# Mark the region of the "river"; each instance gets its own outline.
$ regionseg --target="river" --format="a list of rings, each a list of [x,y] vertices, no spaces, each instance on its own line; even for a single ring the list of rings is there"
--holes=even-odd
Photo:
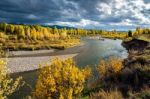
[[[128,55],[128,54],[125,48],[121,45],[122,41],[123,40],[115,39],[117,40],[108,39],[100,40],[96,39],[82,38],[80,42],[84,44],[82,46],[78,46],[71,48],[60,51],[53,52],[56,54],[65,54],[78,53],[78,55],[74,57],[74,59],[76,63],[79,68],[82,68],[88,65],[89,66],[92,68],[95,68],[96,64],[98,64],[101,58],[102,59],[108,59],[108,57],[112,56],[119,57],[123,59],[127,57]],[[31,92],[35,85],[37,77],[37,71],[29,71],[27,72],[21,73],[17,73],[12,75],[14,78],[18,76],[22,76],[24,81],[26,82],[26,85],[20,88],[19,91],[16,92],[8,98],[13,99],[21,99],[29,95],[30,95]]]

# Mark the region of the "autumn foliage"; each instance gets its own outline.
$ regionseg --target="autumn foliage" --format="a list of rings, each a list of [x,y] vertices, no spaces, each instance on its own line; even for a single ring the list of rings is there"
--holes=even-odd
[[[12,78],[9,77],[7,68],[6,67],[6,62],[2,60],[0,60],[0,99],[7,99],[9,95],[10,95],[18,89],[22,84],[21,83],[21,79],[23,78],[19,77],[14,81]]]
[[[75,96],[79,95],[82,91],[84,87],[84,85],[87,79],[90,75],[91,74],[91,70],[89,68],[83,69],[81,70],[77,68],[73,60],[71,59],[70,58],[64,61],[59,60],[61,59],[56,58],[53,62],[51,66],[47,65],[43,68],[40,69],[38,79],[35,90],[33,93],[33,98],[38,99],[49,99],[53,98],[60,99],[72,99],[73,96]]]
[[[102,60],[100,62],[97,68],[97,70],[101,75],[102,76],[107,76],[111,73],[119,73],[123,67],[122,60],[118,58],[116,58],[112,57],[114,58],[109,58],[108,61]]]

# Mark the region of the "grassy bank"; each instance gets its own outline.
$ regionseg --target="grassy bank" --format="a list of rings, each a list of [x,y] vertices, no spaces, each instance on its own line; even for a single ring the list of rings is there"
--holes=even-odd
[[[57,40],[43,40],[45,41],[39,40],[31,40],[33,41],[25,40],[7,40],[3,42],[1,42],[2,46],[1,44],[1,49],[6,50],[34,50],[45,49],[49,49],[53,48],[58,49],[63,49],[74,46],[80,43],[80,40],[78,39],[73,38],[75,39],[71,39]]]

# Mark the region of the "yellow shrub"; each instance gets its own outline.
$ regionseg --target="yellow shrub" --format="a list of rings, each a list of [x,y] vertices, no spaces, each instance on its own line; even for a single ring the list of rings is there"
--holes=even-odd
[[[75,64],[72,59],[68,59],[64,61],[59,60],[61,59],[56,58],[53,62],[51,66],[46,66],[39,71],[39,75],[38,80],[37,82],[35,91],[33,93],[33,97],[36,99],[49,99],[53,98],[62,99],[72,99],[73,95],[78,95],[83,90],[84,86],[84,84],[87,78],[90,74],[91,69],[87,68],[83,70],[78,69],[75,65]]]
[[[6,62],[2,60],[0,60],[0,99],[6,99],[7,97],[8,96],[12,94],[14,92],[20,87],[20,83],[22,78],[21,77],[17,78],[14,82],[13,79],[10,78],[7,73]]]
[[[7,38],[7,35],[4,34],[6,33],[0,32],[0,38],[5,38],[3,39]]]
[[[108,65],[106,62],[107,61],[101,60],[97,68],[97,70],[100,74],[104,76],[105,74],[106,76]]]
[[[119,73],[123,67],[122,60],[118,58],[110,58],[109,64],[112,69],[114,73]]]
[[[101,60],[97,68],[98,73],[102,74],[101,75],[101,76],[105,76],[109,74],[110,72],[113,73],[119,73],[122,69],[123,67],[122,60],[118,58],[116,58],[112,57],[114,58],[109,58],[109,60],[105,61],[106,60]]]

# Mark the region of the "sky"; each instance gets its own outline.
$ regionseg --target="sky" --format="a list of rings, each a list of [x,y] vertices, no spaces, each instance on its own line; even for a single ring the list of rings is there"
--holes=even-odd
[[[0,0],[0,22],[16,23],[25,24],[33,24],[54,25],[58,25],[74,27],[80,28],[91,29],[97,29],[114,30],[112,29],[121,30],[125,30],[134,29],[137,27],[150,28],[150,0]]]

